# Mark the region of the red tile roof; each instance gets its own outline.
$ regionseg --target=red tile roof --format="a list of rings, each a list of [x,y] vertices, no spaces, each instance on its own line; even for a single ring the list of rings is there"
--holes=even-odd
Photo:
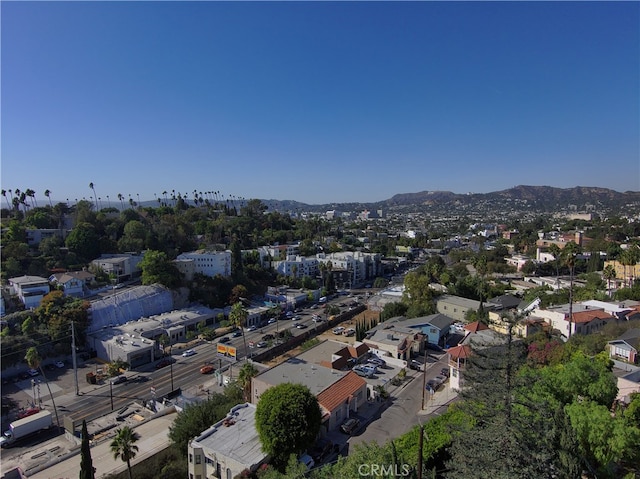
[[[354,397],[361,388],[366,388],[366,381],[351,370],[345,376],[323,391],[317,396],[319,404],[325,409],[330,412],[343,403],[350,400],[350,397]]]
[[[464,327],[464,329],[472,332],[476,332],[482,330],[486,330],[490,328],[485,324],[479,321],[475,321],[475,322],[470,323]]]
[[[461,359],[468,358],[472,353],[472,348],[468,345],[459,345],[446,350],[450,355],[452,359]]]
[[[592,321],[597,319],[606,320],[615,320],[616,318],[603,310],[587,310],[573,313],[573,323],[588,323]]]
[[[369,351],[369,346],[364,343],[360,343],[355,349],[352,345],[348,346],[351,357],[355,358],[359,358],[360,357]]]

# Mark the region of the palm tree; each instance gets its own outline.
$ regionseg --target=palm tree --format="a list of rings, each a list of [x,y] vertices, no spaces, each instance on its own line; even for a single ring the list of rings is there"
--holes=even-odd
[[[554,243],[551,243],[548,249],[550,254],[554,255],[554,261],[556,269],[556,289],[560,288],[559,287],[559,264],[561,256],[561,251],[558,245]]]
[[[138,448],[135,444],[140,438],[139,434],[133,431],[130,427],[126,426],[116,431],[116,435],[110,445],[110,449],[114,456],[114,459],[120,459],[127,464],[129,479],[132,479],[132,473],[130,461],[135,458]]]
[[[242,331],[242,335],[245,354],[247,357],[246,337],[244,333],[244,327],[246,323],[248,316],[248,311],[244,307],[242,303],[238,301],[233,305],[229,314],[229,321],[237,327]]]
[[[123,212],[124,210],[124,201],[123,203],[124,196],[120,193],[118,193],[117,197],[121,203],[121,208]]]
[[[44,195],[49,199],[50,207],[52,207],[52,204],[50,196],[51,192],[48,188],[46,191],[45,189]]]
[[[607,281],[607,290],[609,294],[609,297],[611,297],[611,280],[612,280],[616,277],[616,273],[615,268],[613,265],[609,264],[604,268],[603,272],[603,276]]]
[[[96,211],[100,211],[98,210],[100,209],[94,185],[91,181],[89,184],[90,189],[92,189],[94,196],[94,200],[96,204]]]
[[[238,378],[238,382],[243,392],[243,397],[245,401],[250,401],[251,389],[251,379],[256,376],[257,376],[259,371],[257,369],[252,363],[245,363],[242,367],[239,372]]]
[[[566,265],[569,269],[570,273],[569,304],[569,331],[568,338],[570,338],[572,333],[573,311],[573,284],[574,280],[575,266],[577,255],[580,251],[580,247],[575,242],[571,241],[563,248],[562,253]]]
[[[2,190],[2,194],[7,202],[9,209],[11,209],[11,204],[8,199],[7,196],[7,191],[3,189]]]
[[[41,366],[41,358],[38,351],[36,347],[30,347],[27,351],[24,359],[27,363],[30,368],[35,369],[39,369],[40,372],[45,381],[52,403],[54,411],[56,418],[56,423],[59,428],[60,424],[58,414],[53,395],[52,395],[49,383]]]

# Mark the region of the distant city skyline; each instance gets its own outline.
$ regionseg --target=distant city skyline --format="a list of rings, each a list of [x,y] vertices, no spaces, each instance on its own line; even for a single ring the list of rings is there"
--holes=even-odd
[[[118,193],[127,200],[153,201],[164,193],[216,192],[237,199],[292,200],[310,204],[382,201],[402,192],[440,191],[486,193],[523,185],[560,187],[591,186],[623,191],[640,191],[640,4],[636,2],[2,2],[1,186],[8,191],[34,189],[39,205],[49,203],[43,192],[49,189],[53,201],[93,199],[92,182],[102,203],[119,203]]]

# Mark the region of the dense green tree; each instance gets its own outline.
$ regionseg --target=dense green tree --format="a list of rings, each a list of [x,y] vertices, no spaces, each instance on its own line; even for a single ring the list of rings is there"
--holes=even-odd
[[[148,250],[139,264],[142,271],[142,284],[148,285],[150,284],[159,283],[170,288],[177,288],[181,283],[181,274],[169,259],[165,253],[160,251]]]
[[[380,316],[381,321],[385,321],[388,319],[395,317],[403,316],[406,314],[408,307],[406,303],[400,302],[391,302],[386,304],[385,304],[381,313]]]
[[[252,378],[258,375],[258,369],[251,363],[245,363],[241,368],[238,377],[237,381],[243,392],[243,397],[245,401],[251,401],[251,384]]]
[[[80,468],[79,479],[95,479],[95,469],[93,466],[90,445],[90,440],[87,428],[86,422],[83,418],[81,433],[81,449]]]
[[[246,343],[246,336],[244,330],[248,316],[248,311],[246,310],[241,302],[237,302],[232,305],[231,310],[229,314],[229,320],[233,325],[241,330],[242,334],[244,350],[245,356],[246,354],[248,358],[248,353]]]
[[[138,433],[128,426],[124,426],[116,431],[116,435],[110,444],[110,449],[115,459],[119,458],[124,462],[126,462],[129,475],[129,479],[133,479],[131,465],[131,460],[135,458],[139,447],[135,444],[140,438]]]
[[[66,246],[86,262],[90,261],[96,258],[100,255],[99,244],[99,237],[96,232],[95,227],[90,223],[78,223],[75,228],[70,232],[65,241]]]
[[[263,450],[271,456],[273,465],[279,470],[284,470],[290,454],[298,455],[309,448],[315,441],[320,430],[321,414],[317,399],[306,386],[298,384],[283,383],[268,389],[262,394],[258,403],[256,413],[256,426]]]
[[[235,389],[226,388],[224,394],[216,393],[211,394],[207,400],[196,404],[190,405],[181,411],[169,429],[169,439],[182,454],[186,457],[189,441],[228,415],[231,408],[242,402],[242,392],[239,388]]]

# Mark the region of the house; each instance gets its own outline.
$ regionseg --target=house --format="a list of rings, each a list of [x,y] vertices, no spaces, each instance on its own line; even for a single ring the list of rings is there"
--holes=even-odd
[[[393,358],[409,361],[412,355],[412,351],[419,354],[423,339],[423,335],[414,329],[398,326],[393,326],[388,329],[379,329],[374,331],[372,335],[367,337],[363,342],[375,353],[379,355],[385,356],[389,355]]]
[[[455,321],[464,321],[467,313],[470,311],[477,311],[480,307],[480,301],[473,300],[452,295],[442,295],[436,299],[436,308],[438,312],[453,319]],[[493,310],[494,306],[488,303],[484,303],[482,307],[486,310]]]
[[[589,334],[593,332],[601,330],[604,325],[612,321],[617,321],[616,317],[606,312],[602,309],[594,309],[588,305],[578,304],[573,304],[571,308],[569,304],[565,304],[543,309],[537,307],[532,311],[531,316],[544,319],[553,329],[558,331],[563,337],[567,339],[575,334]],[[570,318],[570,308],[572,313]]]
[[[144,253],[124,253],[122,254],[104,254],[90,263],[95,267],[98,267],[108,275],[115,278],[119,282],[138,276],[142,272],[138,265],[144,256]]]
[[[262,447],[255,423],[256,405],[248,403],[234,406],[225,418],[212,426],[190,441],[188,447],[188,470],[190,478],[234,478],[246,470],[256,472],[259,467],[268,460],[268,455],[262,451]]]
[[[48,280],[45,278],[37,276],[26,276],[15,277],[8,280],[11,293],[17,296],[24,305],[26,309],[34,308],[38,307],[43,297],[50,292],[50,288]]]
[[[83,297],[85,294],[85,290],[89,285],[95,281],[95,276],[93,273],[86,271],[79,271],[77,272],[73,272],[55,273],[49,277],[49,281],[61,288],[66,296]]]
[[[622,360],[631,364],[640,364],[640,356],[637,354],[640,349],[640,328],[634,328],[628,330],[616,339],[608,342],[609,348],[609,355],[611,359]]]
[[[325,432],[336,430],[344,421],[353,415],[357,414],[358,410],[366,403],[368,395],[367,392],[367,382],[353,371],[349,371],[347,374],[317,395],[318,402],[321,408],[322,416],[322,427]]]

